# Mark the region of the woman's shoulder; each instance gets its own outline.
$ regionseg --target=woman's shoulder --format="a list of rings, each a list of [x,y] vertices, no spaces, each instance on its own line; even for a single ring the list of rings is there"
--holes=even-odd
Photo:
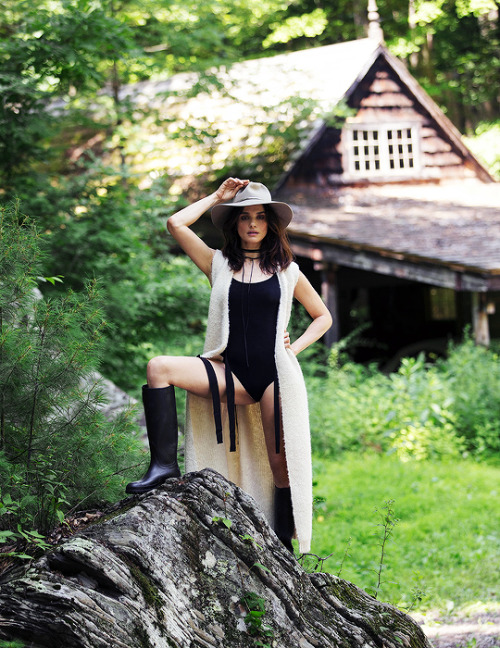
[[[292,261],[287,267],[286,269],[282,271],[285,276],[291,280],[295,282],[297,281],[300,273],[300,270],[298,264],[294,261]]]
[[[226,258],[220,249],[216,249],[214,254],[212,262],[212,267],[220,268],[227,264],[227,260]]]

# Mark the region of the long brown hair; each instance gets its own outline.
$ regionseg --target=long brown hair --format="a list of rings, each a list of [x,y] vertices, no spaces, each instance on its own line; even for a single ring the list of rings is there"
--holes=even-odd
[[[262,271],[271,274],[285,270],[294,259],[286,231],[272,207],[268,205],[263,205],[266,215],[268,231],[261,243],[259,264]],[[226,258],[232,271],[237,272],[242,268],[244,261],[244,253],[241,248],[241,244],[237,229],[238,219],[244,207],[234,207],[223,224],[224,243],[222,247],[222,253]]]

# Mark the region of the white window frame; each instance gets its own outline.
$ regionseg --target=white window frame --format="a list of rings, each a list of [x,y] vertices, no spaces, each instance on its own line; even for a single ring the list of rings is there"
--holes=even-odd
[[[346,167],[348,175],[353,177],[396,176],[418,176],[421,170],[420,151],[420,124],[407,122],[401,123],[352,123],[344,125],[344,157],[347,162]]]

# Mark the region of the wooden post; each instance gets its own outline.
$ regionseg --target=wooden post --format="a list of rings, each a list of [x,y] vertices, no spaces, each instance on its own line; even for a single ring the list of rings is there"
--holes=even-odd
[[[486,293],[480,293],[474,292],[472,295],[472,313],[473,333],[475,341],[478,344],[488,347],[490,343],[490,338],[487,305],[487,298]]]
[[[333,320],[332,327],[325,333],[325,341],[328,347],[330,347],[340,340],[339,310],[338,305],[338,291],[336,267],[332,264],[325,264],[322,268],[322,297],[332,316]]]

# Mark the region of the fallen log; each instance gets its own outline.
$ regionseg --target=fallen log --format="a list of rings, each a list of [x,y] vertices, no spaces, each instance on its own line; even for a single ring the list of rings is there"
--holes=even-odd
[[[160,489],[124,500],[98,521],[62,542],[20,573],[9,573],[0,584],[0,639],[17,640],[27,648],[242,648],[261,646],[280,648],[431,648],[419,626],[400,610],[378,601],[349,582],[325,573],[307,573],[281,544],[251,497],[215,472],[209,469],[167,481]]]

